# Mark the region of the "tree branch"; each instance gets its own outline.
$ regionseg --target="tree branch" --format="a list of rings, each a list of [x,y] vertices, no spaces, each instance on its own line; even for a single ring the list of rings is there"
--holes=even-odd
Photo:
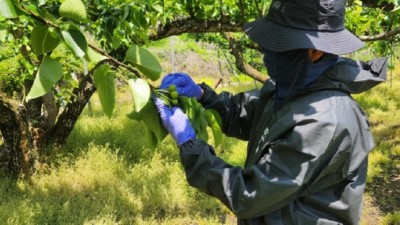
[[[245,12],[244,7],[243,0],[239,0],[239,5],[241,17],[241,22],[244,23],[245,21],[246,16],[245,18]]]
[[[388,39],[393,36],[400,34],[400,27],[398,27],[393,30],[389,31],[388,31],[384,33],[378,35],[372,36],[360,36],[359,38],[363,41],[374,41]]]
[[[89,43],[89,46],[102,55],[106,57],[107,57],[107,61],[108,61],[113,64],[117,66],[123,67],[124,68],[130,71],[136,75],[136,76],[140,78],[141,76],[139,72],[133,68],[119,61],[111,56],[103,50],[100,48],[94,45]]]
[[[231,49],[230,53],[235,57],[235,62],[236,66],[239,70],[240,71],[258,81],[262,83],[266,81],[265,75],[255,69],[244,61],[242,53],[243,50],[240,44],[234,38],[230,36],[226,33],[222,33],[222,36],[228,40]]]
[[[86,75],[79,83],[79,87],[75,88],[73,91],[75,97],[67,104],[63,111],[60,115],[56,123],[51,130],[47,132],[46,139],[46,144],[51,144],[55,146],[60,146],[64,144],[65,140],[73,129],[76,122],[83,110],[90,98],[96,90],[96,88],[92,79],[92,76]],[[95,70],[94,68],[91,73]]]
[[[263,17],[263,14],[261,10],[257,1],[258,0],[254,0],[255,5],[258,13],[259,14],[259,18]]]
[[[185,33],[217,33],[222,31],[227,32],[242,32],[243,22],[239,22],[235,23],[231,22],[230,17],[225,17],[221,20],[215,21],[186,18],[179,19],[158,27],[157,26],[156,30],[154,34],[150,34],[149,39],[155,41],[153,40],[158,40],[166,38],[171,36],[184,34]]]

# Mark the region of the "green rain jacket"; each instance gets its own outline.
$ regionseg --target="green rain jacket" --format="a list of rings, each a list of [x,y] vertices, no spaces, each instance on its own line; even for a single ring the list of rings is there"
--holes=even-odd
[[[234,95],[224,92],[218,95],[206,85],[202,84],[204,92],[201,102],[204,107],[217,110],[223,120],[222,129],[226,135],[248,141],[247,157],[244,168],[230,165],[215,155],[213,147],[199,139],[190,141],[180,146],[180,156],[189,184],[207,194],[216,197],[228,207],[237,217],[239,225],[304,225],[359,224],[367,169],[367,156],[374,145],[368,121],[362,110],[350,95],[354,93],[359,93],[369,89],[386,79],[387,60],[383,58],[368,62],[361,62],[340,58],[339,62],[323,73],[312,85],[297,93],[287,100],[281,110],[276,113],[273,112],[275,86],[272,81],[267,81],[260,90],[255,90]]]

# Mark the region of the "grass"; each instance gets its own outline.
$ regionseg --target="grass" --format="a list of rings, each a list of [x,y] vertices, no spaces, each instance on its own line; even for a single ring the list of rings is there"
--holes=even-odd
[[[375,141],[375,149],[370,153],[369,162],[368,180],[366,192],[366,199],[368,207],[364,210],[363,225],[370,225],[380,224],[391,225],[400,224],[400,165],[400,93],[397,91],[400,87],[400,71],[398,68],[392,79],[365,93],[355,96],[355,98],[360,104],[369,118]]]
[[[109,121],[102,112],[96,96],[91,100],[92,112],[85,109],[63,149],[52,152],[51,161],[29,179],[12,180],[3,175],[0,184],[0,224],[105,224],[185,225],[189,224],[208,225],[231,225],[236,224],[234,217],[222,204],[213,198],[207,196],[188,186],[179,160],[178,149],[169,136],[154,151],[146,148],[143,141],[142,124],[128,119],[125,115],[132,110],[132,100],[128,91],[123,91],[118,94],[118,107],[113,118]],[[396,72],[392,86],[387,82],[366,93],[355,96],[370,119],[376,143],[376,147],[370,155],[368,180],[362,221],[362,225],[383,225],[400,224],[400,114],[400,72]],[[243,165],[246,152],[246,142],[224,137],[222,144],[216,150],[217,154],[233,165]],[[203,76],[218,73],[216,69],[206,71],[201,74],[201,70],[192,68],[197,81],[205,80],[210,84],[215,83],[216,76]],[[257,84],[241,80],[240,86],[223,86],[218,91],[228,90],[234,92],[254,88]],[[202,54],[204,64],[210,63]]]
[[[79,120],[65,147],[57,152],[53,152],[51,164],[43,166],[41,170],[28,180],[20,180],[16,182],[6,177],[1,177],[0,194],[3,198],[0,204],[0,224],[183,224],[234,224],[233,220],[226,219],[230,214],[226,208],[216,200],[207,196],[188,186],[179,159],[178,150],[171,138],[167,137],[162,144],[154,150],[147,149],[142,139],[142,124],[130,120],[125,116],[130,110],[130,92],[120,93],[118,100],[121,107],[115,112],[115,117],[110,120],[103,115],[98,101],[96,97],[92,100],[92,114],[86,109]],[[245,143],[240,141],[224,139],[225,146],[230,146],[228,150],[217,149],[224,155],[232,159],[233,164],[239,164],[243,159],[245,148]],[[239,153],[235,156],[229,153],[234,151]]]

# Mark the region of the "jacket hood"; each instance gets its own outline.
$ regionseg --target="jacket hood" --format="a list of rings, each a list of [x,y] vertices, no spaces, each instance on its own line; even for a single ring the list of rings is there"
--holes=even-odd
[[[388,64],[388,58],[380,58],[365,62],[361,61],[355,61],[350,59],[344,58],[339,58],[338,62],[333,66],[324,72],[324,77],[329,79],[331,84],[336,88],[352,94],[360,93],[366,91],[379,84],[385,81],[386,79]]]

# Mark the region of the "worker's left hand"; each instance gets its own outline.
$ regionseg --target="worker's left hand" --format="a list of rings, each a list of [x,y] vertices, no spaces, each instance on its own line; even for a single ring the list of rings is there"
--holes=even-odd
[[[172,136],[178,145],[182,145],[188,141],[197,138],[194,130],[192,127],[188,118],[180,108],[176,106],[170,108],[170,107],[166,106],[162,100],[156,97],[154,99],[157,109],[159,113],[164,126]]]
[[[180,96],[193,97],[197,98],[195,99],[200,99],[203,93],[201,87],[195,83],[191,77],[188,74],[184,73],[173,73],[166,75],[163,79],[160,86],[161,89],[166,89],[171,85],[175,85],[177,91]]]

